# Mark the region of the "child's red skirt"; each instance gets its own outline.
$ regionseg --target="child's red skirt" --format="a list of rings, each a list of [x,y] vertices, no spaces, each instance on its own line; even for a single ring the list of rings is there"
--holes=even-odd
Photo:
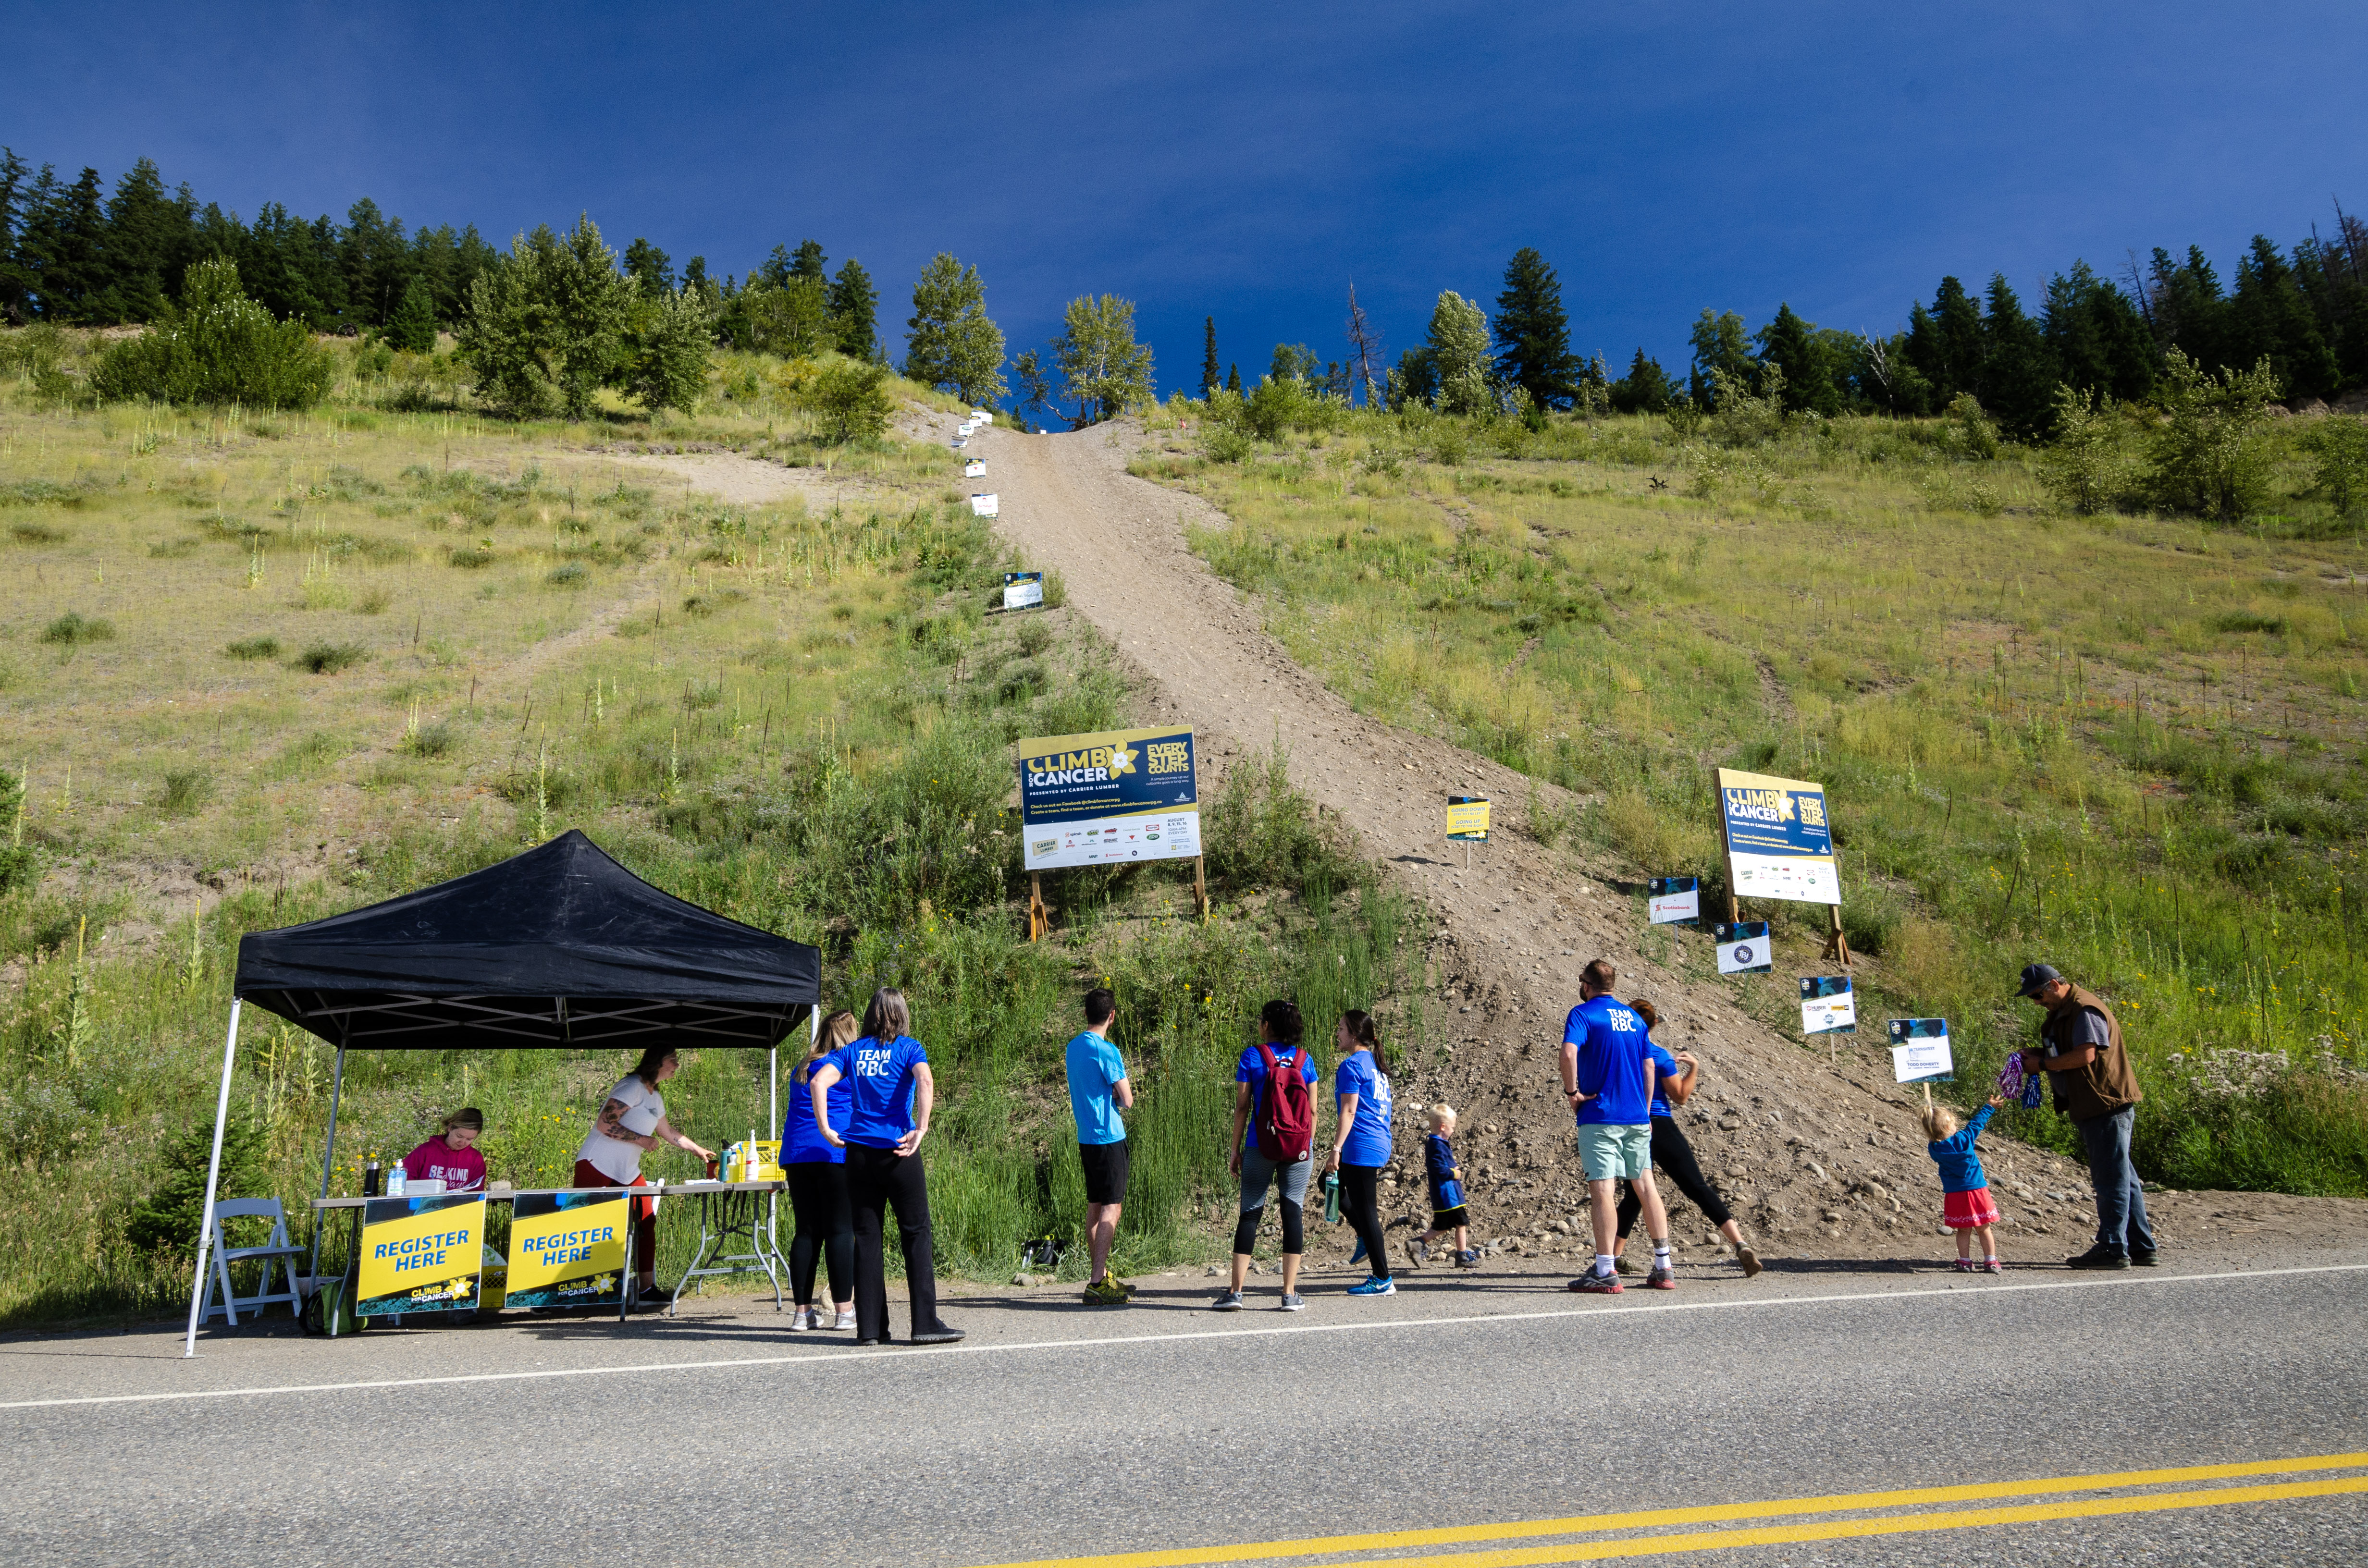
[[[1987,1188],[1944,1193],[1943,1223],[1952,1229],[1970,1229],[1997,1224],[2001,1215]]]

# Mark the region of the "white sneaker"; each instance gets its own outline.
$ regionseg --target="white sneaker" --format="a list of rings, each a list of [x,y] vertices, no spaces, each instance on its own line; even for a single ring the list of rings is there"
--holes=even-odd
[[[792,1306],[788,1328],[792,1332],[805,1331],[814,1326],[814,1315],[813,1308]]]
[[[834,1323],[830,1326],[835,1330],[850,1330],[856,1327],[857,1321],[856,1314],[851,1311],[837,1312]],[[816,1319],[816,1326],[820,1328],[819,1313],[817,1309]]]

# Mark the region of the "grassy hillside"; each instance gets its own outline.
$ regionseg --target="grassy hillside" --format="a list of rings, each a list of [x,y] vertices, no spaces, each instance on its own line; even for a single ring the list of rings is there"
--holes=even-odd
[[[0,400],[0,725],[23,802],[0,826],[33,853],[39,881],[0,896],[0,1142],[14,1162],[0,1209],[0,1324],[172,1308],[188,1289],[179,1252],[133,1244],[135,1207],[169,1179],[176,1147],[209,1122],[237,938],[485,865],[575,825],[669,892],[825,948],[826,994],[853,1006],[881,983],[906,987],[943,1096],[928,1158],[945,1267],[1003,1275],[1021,1236],[1075,1227],[1083,1213],[1057,1058],[1085,983],[1115,983],[1144,1098],[1121,1260],[1134,1267],[1205,1251],[1199,1204],[1224,1187],[1221,1133],[1232,1057],[1260,999],[1292,992],[1317,1009],[1372,1003],[1418,1038],[1397,906],[1364,883],[1276,770],[1241,769],[1210,815],[1218,917],[1201,926],[1178,872],[1159,869],[1057,878],[1058,940],[1020,940],[1017,837],[1006,823],[1013,739],[1128,721],[1130,698],[1082,622],[989,613],[1006,565],[939,447],[827,447],[778,395],[770,361],[726,358],[699,419],[516,426],[413,403],[412,382],[354,355],[330,406],[305,417],[41,406],[28,378]],[[335,1187],[351,1192],[362,1158],[399,1156],[464,1102],[486,1110],[491,1173],[521,1184],[562,1180],[598,1095],[627,1063],[616,1053],[419,1053],[348,1058]],[[316,1188],[333,1052],[301,1030],[249,1016],[233,1118],[257,1147],[248,1185],[297,1206]],[[834,471],[839,507],[714,504],[614,448],[717,446]],[[715,1144],[765,1124],[760,1056],[695,1052],[670,1097],[679,1124]],[[689,1163],[670,1151],[652,1168],[679,1177]]]
[[[1716,872],[1710,768],[1725,764],[1824,780],[1831,788],[1850,935],[1885,1009],[1951,1017],[1971,1092],[2036,1022],[2011,983],[2022,962],[2045,959],[2114,998],[2139,1056],[2152,1108],[2140,1123],[2140,1165],[2167,1183],[2368,1192],[2368,977],[2360,858],[2367,835],[2368,551],[2355,525],[2309,496],[2302,450],[2272,444],[2285,509],[2229,528],[2156,516],[2066,517],[2050,508],[2039,458],[1959,422],[1846,419],[1725,432],[1642,417],[1525,426],[1334,412],[1266,439],[1181,402],[1156,415],[1134,472],[1206,495],[1233,521],[1195,540],[1214,568],[1264,602],[1270,630],[1362,710],[1463,744],[1598,802],[1543,834],[1575,832],[1638,876]],[[1741,987],[1770,1026],[1797,1032],[1792,974],[1814,972],[1823,912],[1777,904],[1779,973]],[[2047,1113],[2011,1117],[2016,1134],[2069,1148],[2069,1125]]]

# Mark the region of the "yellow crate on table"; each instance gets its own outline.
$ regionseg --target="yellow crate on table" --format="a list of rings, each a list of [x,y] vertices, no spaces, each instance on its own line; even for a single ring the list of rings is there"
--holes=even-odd
[[[786,1180],[780,1163],[780,1140],[759,1140],[754,1145],[756,1156],[755,1168],[745,1170],[737,1166],[727,1166],[725,1174],[733,1179],[760,1181],[779,1181]]]

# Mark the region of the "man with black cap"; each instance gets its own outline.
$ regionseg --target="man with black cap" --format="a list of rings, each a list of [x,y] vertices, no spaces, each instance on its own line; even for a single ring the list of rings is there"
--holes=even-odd
[[[2040,1047],[2021,1052],[2025,1071],[2048,1073],[2055,1107],[2071,1117],[2083,1140],[2095,1186],[2100,1224],[2094,1247],[2066,1261],[2075,1269],[2117,1269],[2157,1263],[2157,1245],[2146,1218],[2141,1183],[2130,1157],[2135,1106],[2143,1097],[2124,1051],[2121,1028],[2110,1009],[2091,993],[2065,980],[2054,967],[2036,962],[2022,969],[2020,994],[2045,1008]]]

